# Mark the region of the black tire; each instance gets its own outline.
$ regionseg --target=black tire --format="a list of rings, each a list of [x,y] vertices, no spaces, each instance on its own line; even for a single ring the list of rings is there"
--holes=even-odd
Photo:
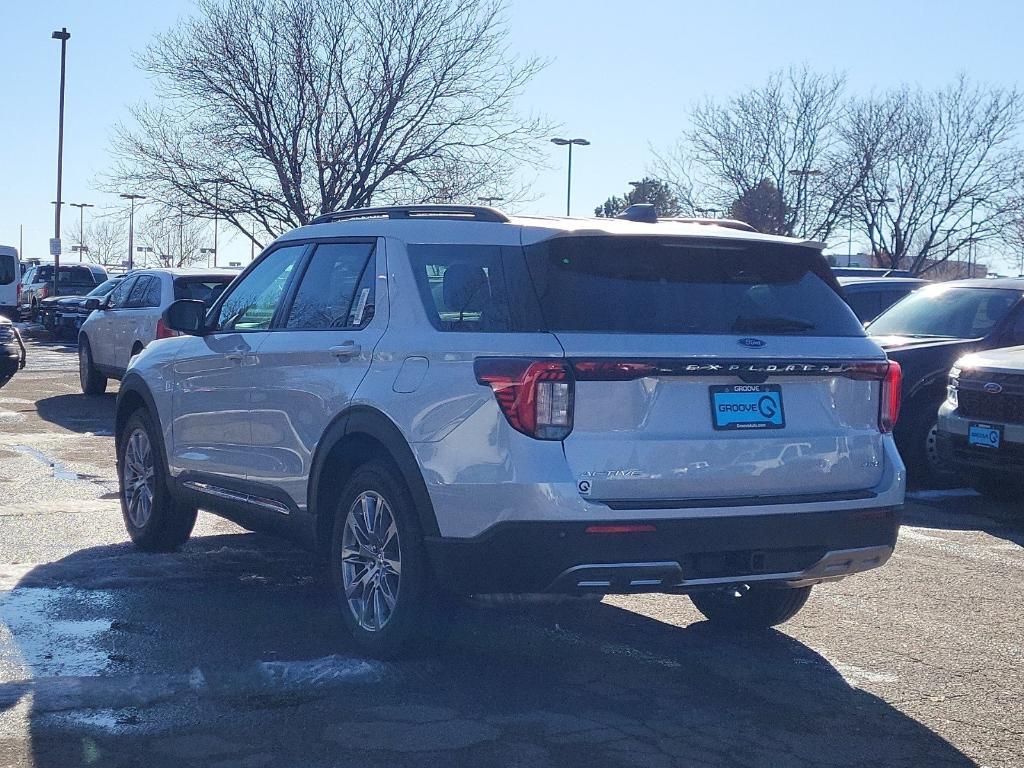
[[[91,395],[100,395],[105,393],[107,386],[107,378],[96,369],[92,359],[90,343],[84,335],[79,342],[79,371],[81,388],[84,394]]]
[[[960,482],[957,474],[941,450],[937,441],[937,415],[939,404],[929,404],[916,409],[915,413],[909,416],[910,420],[898,441],[899,449],[907,468],[908,478],[916,487],[935,488],[952,487]]]
[[[328,564],[332,588],[345,625],[359,646],[371,655],[380,658],[392,658],[408,650],[428,651],[444,639],[445,624],[441,620],[441,596],[428,563],[413,498],[397,470],[387,463],[370,462],[356,469],[343,490],[336,508]],[[346,534],[350,516],[357,509],[369,509],[382,520],[391,519],[396,533],[382,545],[381,541],[391,529],[391,525],[375,539],[372,526],[362,525],[368,545],[355,554],[351,542],[356,534],[355,527]],[[393,565],[396,552],[398,556],[399,576],[395,580]],[[355,585],[350,600],[345,584]],[[360,601],[371,609],[360,611]],[[372,506],[362,507],[364,496]],[[385,501],[384,507],[378,507],[379,500]],[[370,563],[361,571],[362,563]],[[372,629],[375,620],[380,626]],[[394,602],[388,607],[389,597]]]
[[[754,586],[693,593],[689,597],[697,609],[712,623],[733,629],[763,629],[783,623],[796,615],[808,600],[812,587],[780,588],[759,587]]]
[[[117,465],[119,484],[119,494],[124,522],[130,538],[139,549],[152,552],[165,552],[175,550],[188,540],[196,521],[197,509],[177,502],[168,491],[166,471],[159,442],[161,433],[154,427],[146,410],[138,409],[128,418],[118,437]],[[148,447],[149,462],[131,453],[143,440]],[[142,474],[137,469],[144,464],[147,471],[143,474],[151,479],[144,482],[145,489],[135,482]],[[149,513],[141,514],[141,503],[149,493]],[[140,435],[140,443],[133,442]]]

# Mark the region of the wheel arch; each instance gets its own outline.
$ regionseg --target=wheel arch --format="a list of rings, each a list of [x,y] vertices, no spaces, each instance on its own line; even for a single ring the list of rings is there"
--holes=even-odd
[[[439,535],[436,515],[418,464],[405,437],[391,419],[378,410],[364,406],[356,406],[340,414],[325,431],[319,443],[311,468],[307,499],[313,530],[314,545],[318,553],[325,554],[332,533],[334,509],[329,500],[338,495],[355,469],[370,460],[376,459],[391,463],[396,468],[415,501],[418,520],[422,534],[427,537]]]
[[[162,438],[164,433],[159,412],[151,392],[142,377],[134,373],[129,373],[121,382],[115,405],[115,416],[114,431],[115,445],[119,455],[122,428],[133,413],[141,407],[146,410],[161,438],[160,443],[157,448],[166,470],[168,466]]]

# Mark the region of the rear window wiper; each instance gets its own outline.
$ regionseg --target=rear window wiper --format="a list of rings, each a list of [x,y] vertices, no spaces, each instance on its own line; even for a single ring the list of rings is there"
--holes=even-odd
[[[802,319],[780,316],[767,316],[763,317],[738,317],[731,326],[732,332],[748,332],[757,331],[796,332],[807,331],[815,329],[816,325]]]

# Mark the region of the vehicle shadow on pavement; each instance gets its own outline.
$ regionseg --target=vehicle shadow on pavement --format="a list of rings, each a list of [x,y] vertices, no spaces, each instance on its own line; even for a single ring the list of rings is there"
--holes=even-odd
[[[71,431],[110,434],[114,423],[114,411],[116,400],[115,394],[93,396],[81,394],[70,394],[43,398],[36,401],[36,410],[39,417],[43,420]]]
[[[0,604],[0,618],[11,633],[2,668],[26,667],[25,681],[0,684],[0,710],[28,707],[26,755],[17,754],[18,744],[0,743],[2,762],[49,768],[72,766],[321,766],[434,765],[457,766],[772,766],[809,765],[966,766],[974,763],[942,738],[876,696],[851,686],[824,657],[779,630],[727,636],[695,618],[685,597],[650,597],[671,624],[605,603],[486,605],[471,602],[450,610],[451,636],[401,660],[384,662],[364,658],[345,635],[331,599],[308,554],[257,533],[196,537],[178,554],[144,555],[125,544],[83,550],[25,573]]]
[[[925,502],[909,501],[904,508],[901,518],[901,525],[953,531],[976,531],[1000,538],[1024,547],[1024,508],[1020,502],[1000,502],[979,495],[932,499]]]

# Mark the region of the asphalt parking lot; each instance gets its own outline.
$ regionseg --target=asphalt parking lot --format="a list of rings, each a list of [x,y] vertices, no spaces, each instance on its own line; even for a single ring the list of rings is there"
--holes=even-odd
[[[304,551],[204,514],[185,549],[172,555],[139,555],[127,544],[118,509],[111,432],[114,396],[81,396],[73,346],[32,342],[28,368],[0,392],[0,765],[7,766],[549,766],[1018,766],[1024,764],[1024,596],[1024,506],[996,505],[964,490],[914,493],[907,506],[897,554],[885,569],[817,588],[805,610],[780,630],[728,636],[711,630],[685,597],[639,596],[567,604],[478,602],[453,609],[451,640],[410,658],[386,663],[363,658],[344,635],[318,570]]]

